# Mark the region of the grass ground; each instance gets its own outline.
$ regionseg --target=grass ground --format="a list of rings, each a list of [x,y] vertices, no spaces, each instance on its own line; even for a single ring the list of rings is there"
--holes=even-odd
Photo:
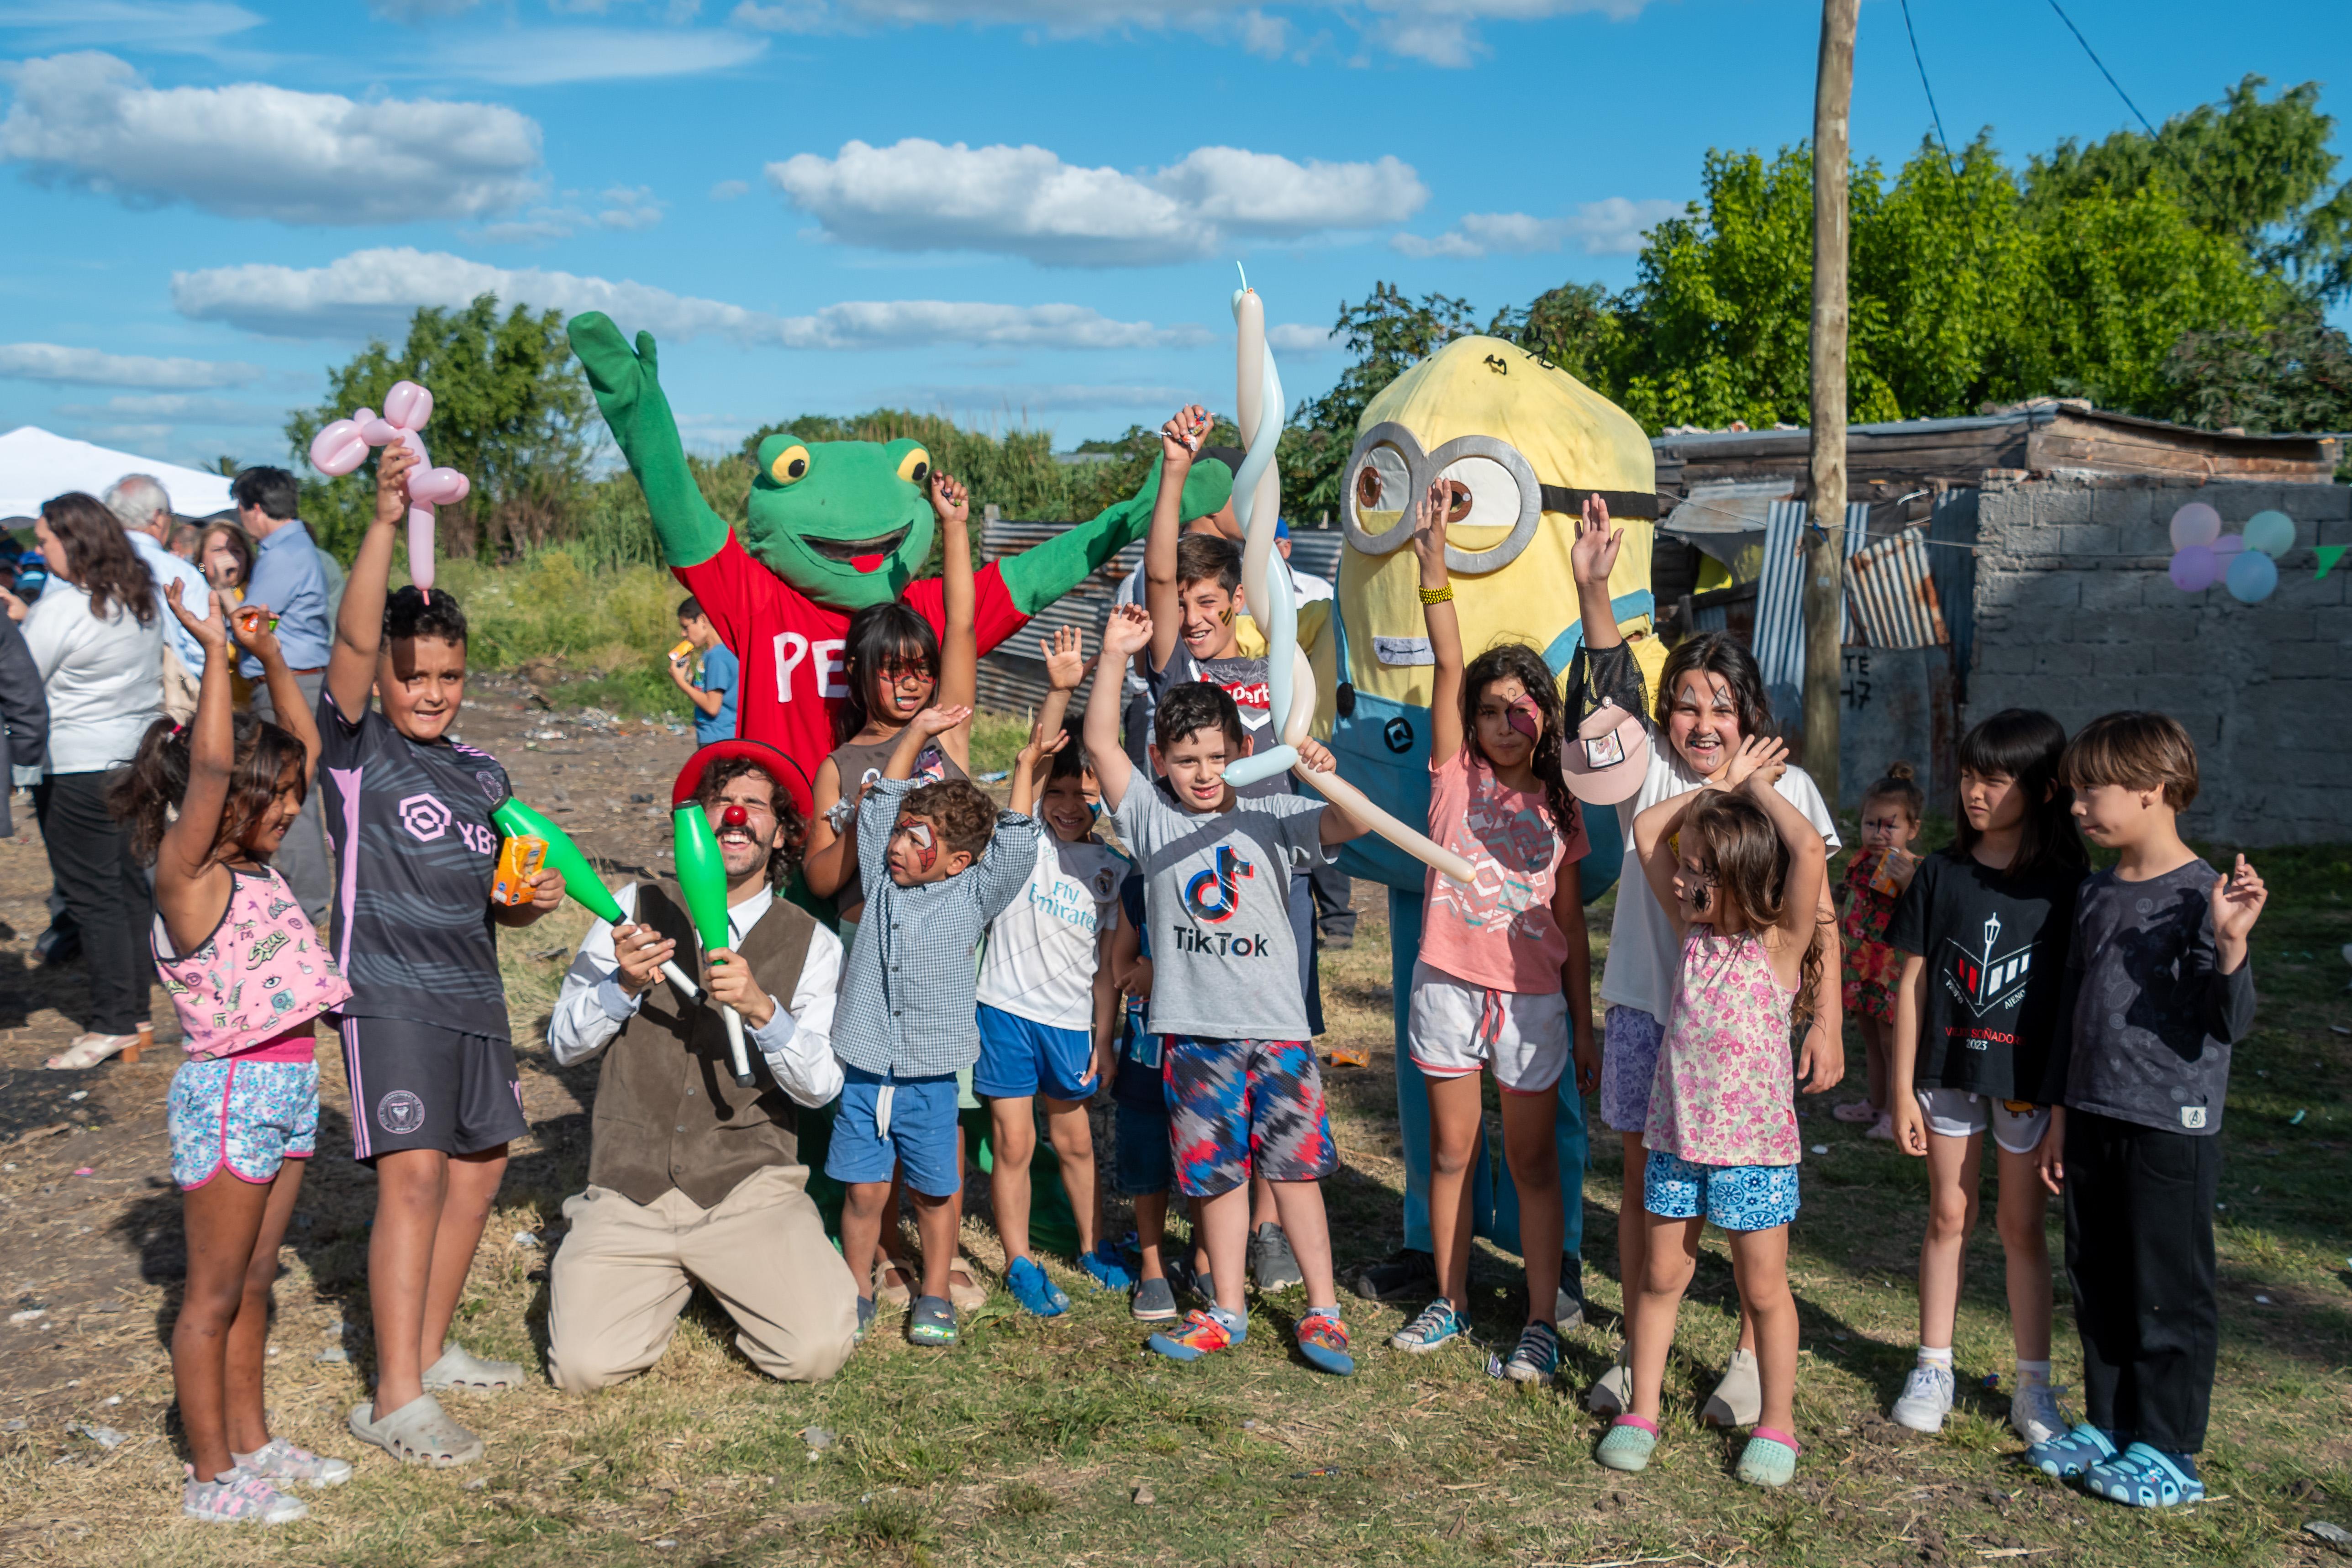
[[[1986,1226],[1972,1247],[1958,1345],[1963,1404],[1940,1438],[1905,1433],[1882,1416],[1911,1361],[1924,1169],[1809,1103],[1804,1201],[1790,1262],[1804,1326],[1796,1425],[1808,1448],[1793,1487],[1769,1495],[1730,1479],[1737,1445],[1694,1422],[1736,1332],[1728,1260],[1712,1241],[1681,1322],[1658,1462],[1640,1479],[1601,1471],[1590,1458],[1601,1426],[1576,1397],[1608,1363],[1615,1323],[1616,1140],[1595,1142],[1583,1248],[1594,1321],[1570,1336],[1564,1388],[1523,1390],[1487,1379],[1475,1353],[1409,1357],[1384,1346],[1403,1314],[1346,1300],[1363,1371],[1346,1382],[1308,1372],[1287,1348],[1299,1294],[1255,1301],[1246,1346],[1194,1369],[1149,1358],[1123,1305],[1055,1262],[1075,1309],[1051,1322],[1014,1315],[1000,1291],[949,1353],[910,1348],[888,1314],[839,1378],[815,1389],[767,1384],[731,1349],[723,1316],[698,1297],[664,1363],[634,1384],[578,1400],[540,1384],[458,1409],[490,1438],[487,1463],[435,1474],[370,1461],[305,1524],[267,1535],[183,1526],[162,1506],[173,1464],[153,1445],[110,1455],[56,1428],[9,1435],[0,1462],[1,1554],[52,1563],[173,1564],[641,1564],[1511,1563],[1525,1568],[1645,1564],[2315,1563],[2327,1555],[2300,1527],[2312,1517],[2352,1523],[2352,1277],[2346,1272],[2352,1008],[2338,948],[2352,938],[2352,866],[2342,847],[2262,855],[2274,899],[2253,943],[2263,1010],[2232,1082],[2219,1230],[2225,1331],[2203,1507],[2156,1517],[2084,1499],[2023,1468],[2004,1422],[2009,1354],[1998,1245]],[[1393,1116],[1386,927],[1368,919],[1353,949],[1325,960],[1335,1037],[1372,1047],[1373,1067],[1333,1073],[1331,1105],[1344,1167],[1326,1184],[1340,1258],[1360,1262],[1395,1245],[1402,1176]],[[363,1187],[306,1196],[330,1239],[289,1251],[272,1395],[296,1440],[350,1454],[339,1414],[358,1385],[350,1368],[312,1366],[314,1324],[329,1309],[362,1321]],[[544,1237],[585,1165],[583,1140],[549,1135],[510,1180],[476,1268],[462,1331],[478,1351],[541,1364],[546,1248],[507,1239]],[[1504,1343],[1520,1321],[1511,1260],[1481,1248],[1473,1321]],[[510,1001],[520,1038],[543,1014],[561,965],[509,943]],[[135,1408],[169,1403],[152,1354],[125,1368],[118,1388]],[[2074,1382],[2078,1355],[2062,1310],[2057,1372]],[[1001,1258],[977,1225],[967,1248],[992,1271]],[[1608,932],[1608,903],[1591,911],[1597,948]],[[550,949],[577,931],[542,927]]]

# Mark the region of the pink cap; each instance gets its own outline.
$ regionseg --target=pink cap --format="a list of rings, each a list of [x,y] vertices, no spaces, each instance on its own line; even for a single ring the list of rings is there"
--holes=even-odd
[[[1568,790],[1580,801],[1595,805],[1612,805],[1636,795],[1646,775],[1650,742],[1641,718],[1606,701],[1579,727],[1577,738],[1562,745],[1562,767]]]

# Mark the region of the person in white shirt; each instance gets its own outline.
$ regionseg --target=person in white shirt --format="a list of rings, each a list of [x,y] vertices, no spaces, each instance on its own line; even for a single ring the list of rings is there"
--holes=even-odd
[[[10,595],[6,613],[21,620],[24,637],[44,685],[50,712],[47,761],[34,802],[58,894],[79,932],[92,991],[89,1027],[47,1066],[85,1069],[121,1051],[140,1049],[148,1023],[149,966],[146,935],[153,915],[146,874],[131,858],[128,837],[109,808],[107,796],[162,710],[162,599],[111,511],[86,493],[69,492],[44,503],[35,533],[49,574],[48,584],[30,609]]]
[[[703,1284],[736,1321],[738,1346],[761,1371],[782,1381],[822,1382],[845,1361],[860,1331],[856,1285],[806,1190],[808,1170],[799,1152],[799,1110],[830,1103],[844,1081],[830,1039],[844,949],[833,932],[776,894],[797,864],[806,828],[780,781],[791,763],[758,742],[726,740],[698,750],[680,776],[679,791],[709,813],[727,872],[729,947],[699,955],[682,891],[669,879],[642,881],[614,891],[629,921],[591,928],[564,980],[547,1033],[556,1061],[569,1068],[602,1055],[586,1188],[563,1205],[570,1229],[551,1264],[548,1370],[566,1392],[587,1393],[641,1373],[660,1359],[694,1284]],[[736,1084],[720,1006],[738,1011],[759,1062],[751,1086]],[[700,994],[688,998],[661,970],[669,962],[700,973]]]
[[[1293,567],[1291,574],[1296,592],[1296,602],[1301,605],[1335,598],[1334,584],[1322,576]],[[1276,547],[1286,563],[1292,560],[1292,547],[1290,527],[1286,519],[1277,520]]]
[[[210,583],[199,567],[169,548],[177,526],[165,487],[151,476],[134,473],[120,478],[100,499],[118,519],[140,560],[147,566],[159,597],[174,580],[182,584],[182,603],[200,622],[211,616]],[[173,616],[162,616],[164,645],[162,704],[165,712],[176,721],[185,722],[194,713],[205,654],[194,635]]]

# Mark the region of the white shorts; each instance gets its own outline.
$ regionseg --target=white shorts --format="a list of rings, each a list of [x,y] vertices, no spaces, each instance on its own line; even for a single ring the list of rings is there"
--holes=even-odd
[[[1937,1086],[1914,1090],[1928,1131],[1949,1139],[1980,1135],[1990,1126],[1999,1149],[2016,1155],[2032,1152],[2039,1146],[2050,1124],[2050,1108],[2024,1102],[1998,1100],[1974,1091]]]
[[[1418,960],[1413,973],[1408,1017],[1408,1044],[1411,1059],[1426,1076],[1442,1079],[1466,1076],[1491,1066],[1498,1087],[1507,1092],[1539,1094],[1554,1090],[1570,1058],[1570,1040],[1566,997],[1561,992],[1523,993],[1495,990],[1461,981]]]

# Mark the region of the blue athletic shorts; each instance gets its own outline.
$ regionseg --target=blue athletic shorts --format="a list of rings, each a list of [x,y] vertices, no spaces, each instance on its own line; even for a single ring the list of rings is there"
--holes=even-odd
[[[953,1074],[899,1080],[844,1064],[845,1083],[838,1100],[825,1165],[825,1175],[844,1184],[890,1182],[896,1166],[902,1166],[907,1184],[921,1194],[936,1198],[950,1197],[961,1188],[957,1150],[958,1081]]]
[[[1170,1120],[1164,1110],[1151,1110],[1119,1102],[1115,1108],[1115,1178],[1119,1194],[1129,1197],[1167,1193],[1174,1183]]]
[[[1020,1098],[1040,1095],[1072,1103],[1090,1099],[1099,1084],[1092,1070],[1092,1044],[1089,1031],[1058,1028],[981,1003],[976,1016],[981,1051],[971,1077],[974,1094],[986,1098]]]
[[[1668,1152],[1649,1150],[1644,1167],[1644,1208],[1662,1218],[1708,1218],[1725,1231],[1759,1231],[1792,1223],[1799,1208],[1799,1167],[1754,1165],[1716,1166],[1694,1164]]]

